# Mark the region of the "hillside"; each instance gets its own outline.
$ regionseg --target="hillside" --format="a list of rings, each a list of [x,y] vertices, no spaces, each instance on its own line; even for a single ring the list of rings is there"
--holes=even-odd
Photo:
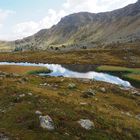
[[[44,50],[49,48],[52,49],[64,48],[94,47],[97,46],[104,46],[109,44],[128,43],[140,42],[140,0],[139,0],[135,3],[129,5],[125,7],[114,11],[95,14],[94,13],[90,13],[84,12],[72,14],[61,19],[61,20],[57,25],[53,26],[49,29],[44,29],[40,31],[34,35],[23,39],[12,42],[15,46],[16,51],[17,50],[35,50],[39,49]]]
[[[13,42],[10,42],[0,41],[0,52],[10,52],[14,50],[15,48],[15,46]]]

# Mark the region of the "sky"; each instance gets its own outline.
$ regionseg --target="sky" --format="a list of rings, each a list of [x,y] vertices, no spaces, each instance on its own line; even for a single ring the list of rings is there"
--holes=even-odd
[[[138,0],[0,0],[0,40],[10,40],[21,39],[21,38],[29,36],[37,32],[42,29],[50,28],[53,25],[58,23],[62,17],[63,17],[72,13],[81,12],[90,12],[95,13],[109,11],[116,9],[121,8],[131,3],[134,3]]]

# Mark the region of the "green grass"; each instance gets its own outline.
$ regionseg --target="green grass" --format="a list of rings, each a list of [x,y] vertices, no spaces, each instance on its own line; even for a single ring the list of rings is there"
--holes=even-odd
[[[113,73],[111,74],[122,76],[120,77],[131,82],[138,87],[139,87],[140,81],[140,68],[129,68],[125,67],[113,66],[101,66],[97,67],[96,71],[101,72],[102,72]]]
[[[109,72],[124,72],[131,73],[140,74],[140,68],[129,68],[125,67],[113,66],[99,66],[99,68],[98,66],[96,70],[98,71]]]
[[[103,82],[97,82],[93,81],[88,83],[84,83],[78,80],[59,77],[46,77],[48,78],[37,77],[33,75],[26,75],[30,80],[24,83],[17,83],[20,78],[6,78],[0,81],[0,109],[5,110],[5,113],[0,113],[0,132],[3,132],[8,135],[13,139],[32,140],[43,140],[47,139],[60,140],[78,140],[76,139],[85,140],[119,140],[119,139],[123,140],[140,139],[139,129],[140,131],[140,123],[135,117],[139,112],[139,106],[138,106],[140,99],[139,97],[134,97],[126,91],[124,91],[117,86],[108,84]],[[44,130],[40,127],[39,120],[38,116],[34,113],[37,110],[41,111],[45,115],[49,115],[53,119],[55,126],[55,130],[51,132]],[[95,123],[95,128],[89,131],[83,129],[77,122],[80,119],[89,119]],[[96,97],[90,98],[86,98],[86,99],[81,96],[83,92],[91,88],[97,91]],[[121,114],[121,111],[126,112],[130,112],[134,117],[130,117]],[[69,89],[68,86],[71,83],[76,84],[76,89],[74,90]],[[101,93],[99,90],[102,86],[106,88],[106,94]],[[21,93],[26,95],[20,99],[16,99]],[[43,83],[46,83],[50,86],[39,86]],[[87,103],[87,105],[82,105],[79,103]],[[28,95],[28,93],[32,93],[32,96]],[[130,96],[124,96],[125,94]]]
[[[27,74],[32,75],[43,73],[50,73],[52,71],[46,68],[43,69],[39,70],[34,70],[27,72]]]

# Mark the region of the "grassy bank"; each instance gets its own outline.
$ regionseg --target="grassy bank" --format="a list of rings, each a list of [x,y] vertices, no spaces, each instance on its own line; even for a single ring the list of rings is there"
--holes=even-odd
[[[36,66],[22,66],[8,65],[0,65],[0,71],[2,72],[15,73],[24,75],[27,74],[37,74],[42,72],[44,73],[48,73],[51,71],[49,69],[42,67],[37,66],[39,67]]]
[[[45,74],[46,73],[50,73],[52,71],[46,68],[43,68],[39,70],[31,70],[27,72],[27,74],[32,75],[43,73]]]
[[[119,75],[123,78],[132,82],[136,82],[138,86],[139,83],[140,85],[140,68],[128,68],[124,67],[112,66],[100,66],[96,68],[96,71],[101,72],[105,72],[115,74],[115,75]]]
[[[41,63],[68,64],[85,64],[104,65],[120,66],[133,67],[131,68],[135,67],[135,68],[140,66],[140,50],[139,48],[127,50],[111,48],[112,49],[104,49],[100,48],[100,49],[95,48],[95,49],[84,50],[65,52],[67,51],[47,52],[49,51],[32,52],[28,52],[0,53],[0,61],[7,62],[26,62]]]

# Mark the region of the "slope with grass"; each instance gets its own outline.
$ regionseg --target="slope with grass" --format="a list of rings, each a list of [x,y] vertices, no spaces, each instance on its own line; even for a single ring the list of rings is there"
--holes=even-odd
[[[0,134],[2,134],[6,137],[10,139],[33,140],[44,139],[63,140],[83,140],[81,139],[88,140],[109,140],[107,139],[116,140],[131,140],[131,139],[135,140],[140,139],[140,122],[139,117],[140,111],[139,107],[140,97],[132,93],[134,92],[130,90],[126,90],[114,85],[102,82],[79,80],[60,77],[59,78],[53,77],[49,77],[45,78],[32,75],[24,75],[18,76],[9,74],[11,76],[0,77],[0,119]],[[44,115],[49,115],[52,119],[56,128],[52,131],[49,131],[46,129],[41,128],[39,118],[35,111],[40,111]],[[89,119],[93,122],[95,126],[90,130],[86,130],[79,125],[78,122],[81,119]],[[94,96],[89,96],[89,91],[96,93]],[[69,85],[75,85],[74,88],[69,88]],[[14,71],[18,73],[17,67]]]

